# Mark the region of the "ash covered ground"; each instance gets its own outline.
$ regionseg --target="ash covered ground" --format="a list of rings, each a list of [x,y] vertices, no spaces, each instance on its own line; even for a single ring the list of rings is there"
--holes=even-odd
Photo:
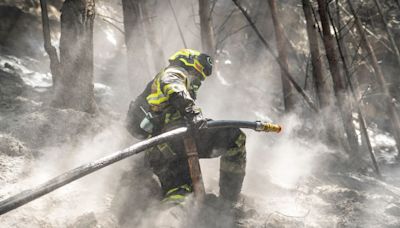
[[[220,72],[204,87],[204,94],[213,94],[198,98],[205,114],[215,119],[238,119],[253,120],[270,118],[284,126],[284,132],[278,135],[264,134],[247,131],[248,166],[241,199],[235,210],[222,210],[218,204],[218,190],[219,164],[218,159],[201,160],[207,193],[206,208],[200,211],[193,205],[190,196],[182,206],[167,208],[159,202],[158,182],[145,165],[143,155],[138,155],[113,165],[66,186],[6,214],[0,216],[0,227],[161,227],[281,227],[400,227],[400,168],[395,160],[396,149],[394,141],[389,134],[372,124],[368,130],[385,180],[375,177],[367,152],[358,162],[351,162],[344,152],[330,148],[323,144],[314,132],[316,128],[300,114],[282,116],[277,91],[278,78],[257,83],[247,82],[245,87],[237,89],[239,82],[231,79],[224,69],[228,68],[235,60],[226,59]],[[101,114],[93,115],[68,109],[59,109],[49,106],[52,81],[39,32],[35,32],[35,26],[40,25],[40,15],[23,3],[14,3],[3,3],[0,8],[18,11],[20,18],[16,23],[16,34],[22,34],[25,26],[29,27],[33,35],[25,39],[8,39],[0,54],[0,199],[4,199],[23,190],[28,189],[73,168],[110,154],[137,142],[124,129],[125,112],[134,94],[124,87],[124,78],[116,79],[123,70],[115,70],[98,63],[96,67],[95,97]],[[97,41],[108,36],[107,44],[116,49],[120,48],[121,35],[111,27],[99,22]],[[245,70],[256,75],[266,71],[263,64]],[[238,101],[234,104],[221,105],[228,100],[226,94],[234,88],[238,93],[229,95]],[[111,6],[101,1],[97,6],[102,14]],[[114,59],[114,54],[98,56],[99,62]],[[121,69],[124,61],[115,61]],[[27,26],[27,20],[33,20],[32,25]],[[171,43],[171,54],[176,47]],[[33,52],[28,55],[22,50]],[[193,38],[193,44],[199,41]],[[264,91],[264,87],[273,88]]]

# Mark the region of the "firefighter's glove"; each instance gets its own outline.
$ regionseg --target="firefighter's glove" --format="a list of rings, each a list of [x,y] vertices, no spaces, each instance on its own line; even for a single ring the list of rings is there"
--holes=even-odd
[[[203,116],[201,112],[201,109],[196,106],[193,100],[187,93],[183,92],[179,92],[171,94],[170,99],[169,99],[171,104],[184,116],[188,124],[188,127],[193,129],[196,130],[201,129],[206,127],[207,123],[207,121]]]
[[[192,125],[190,126],[196,129],[202,129],[207,128],[207,119],[203,118],[202,114],[201,114],[194,116],[190,124]]]
[[[190,128],[196,130],[202,129],[207,127],[207,119],[203,117],[203,116],[200,109],[195,106],[190,106],[185,109],[186,115],[185,115],[188,122]]]

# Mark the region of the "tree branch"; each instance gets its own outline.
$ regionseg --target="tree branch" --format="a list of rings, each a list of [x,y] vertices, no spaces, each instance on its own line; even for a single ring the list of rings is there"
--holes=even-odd
[[[255,25],[245,9],[238,3],[238,0],[232,0],[235,5],[237,6],[244,16],[259,38],[262,43],[263,43],[265,47],[270,53],[283,71],[285,71],[285,75],[295,88],[301,95],[309,106],[310,106],[310,108],[316,112],[318,112],[318,110],[312,100],[295,80],[288,70],[286,69],[284,65],[274,53],[268,42],[265,39]]]

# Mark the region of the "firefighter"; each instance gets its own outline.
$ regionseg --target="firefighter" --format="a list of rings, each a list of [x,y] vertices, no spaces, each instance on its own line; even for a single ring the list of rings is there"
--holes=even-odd
[[[153,80],[149,82],[145,89],[130,105],[127,117],[127,128],[132,135],[141,139],[157,135],[181,126],[188,126],[192,129],[206,128],[207,120],[203,116],[200,108],[195,105],[198,90],[205,79],[211,75],[213,62],[209,55],[190,49],[183,49],[172,55],[169,59],[169,65],[155,76]],[[246,151],[245,146],[246,136],[239,128],[229,128],[225,129],[208,129],[204,131],[196,131],[196,141],[199,158],[212,158],[221,156],[220,165],[220,178],[219,182],[221,199],[231,202],[237,202],[245,175],[246,159]],[[182,139],[176,139],[166,143],[162,144],[147,151],[146,156],[151,168],[159,178],[165,201],[181,202],[187,194],[192,192],[192,186],[187,159]]]

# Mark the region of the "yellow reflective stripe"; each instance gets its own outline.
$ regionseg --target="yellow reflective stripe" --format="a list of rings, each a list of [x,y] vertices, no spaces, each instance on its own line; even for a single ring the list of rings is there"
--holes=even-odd
[[[155,83],[156,91],[147,96],[147,98],[146,99],[149,104],[154,105],[159,105],[164,102],[168,100],[169,99],[168,95],[167,98],[162,92],[160,88],[160,77],[157,77],[154,83]]]
[[[186,184],[182,186],[180,187],[186,190],[186,191],[191,192],[191,187],[189,185]]]
[[[169,190],[166,194],[167,195],[169,195],[178,190],[179,190],[179,187],[175,188],[173,188]]]
[[[159,105],[164,102],[168,100],[170,98],[166,97],[163,97],[158,99],[152,100],[154,99],[149,99],[147,100],[149,104],[158,105]]]
[[[201,54],[199,51],[191,49],[181,49],[181,50],[177,52],[168,59],[173,60],[174,60],[180,55],[187,56],[185,57],[189,58],[190,54],[197,56]]]
[[[151,98],[155,98],[159,96],[159,94],[157,93],[153,93],[149,95],[148,94],[147,99]]]
[[[194,68],[202,75],[204,81],[205,78],[206,80],[206,76],[203,70],[204,66],[203,67],[197,59],[195,59],[193,63],[190,63],[184,59],[183,60],[182,58],[178,60],[182,61],[185,65],[190,66],[192,66]]]
[[[156,77],[156,78],[152,86],[152,92],[150,95],[148,95],[146,99],[152,98],[154,97],[158,97],[161,93],[160,89],[158,88],[160,88],[159,77]],[[153,91],[154,89],[157,91]]]
[[[182,189],[188,192],[188,193],[191,192],[191,187],[187,184],[183,184],[185,185],[182,185],[178,187],[170,189],[166,194],[167,196],[181,189]]]
[[[179,202],[184,201],[185,197],[184,195],[172,195],[168,197],[163,199],[162,202],[174,201],[178,201]]]

